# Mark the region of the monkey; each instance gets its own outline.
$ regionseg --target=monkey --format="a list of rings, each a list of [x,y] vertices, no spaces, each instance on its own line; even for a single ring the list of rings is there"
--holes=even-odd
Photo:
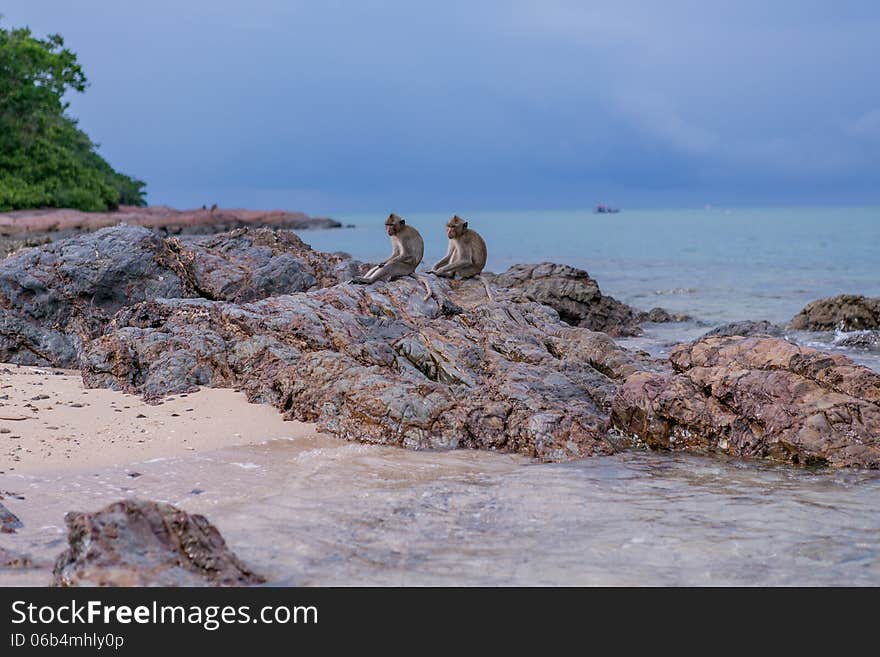
[[[404,219],[393,213],[388,216],[385,223],[386,231],[390,238],[392,246],[392,254],[386,261],[374,267],[363,276],[352,278],[351,283],[370,284],[380,281],[388,281],[413,274],[422,260],[424,248],[422,237],[416,229],[406,224]]]
[[[463,279],[472,277],[481,273],[486,263],[487,257],[487,250],[485,242],[479,234],[473,230],[468,228],[468,222],[456,215],[445,225],[448,239],[448,250],[446,256],[435,264],[428,273],[433,273],[439,276],[453,278],[457,276]]]

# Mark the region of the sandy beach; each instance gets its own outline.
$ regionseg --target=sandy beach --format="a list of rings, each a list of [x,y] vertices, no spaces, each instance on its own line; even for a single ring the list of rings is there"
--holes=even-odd
[[[244,394],[228,389],[204,389],[196,393],[169,396],[156,405],[148,404],[136,396],[104,389],[85,389],[79,371],[10,365],[0,365],[0,474],[70,471],[123,465],[161,457],[170,457],[240,445],[254,444],[274,439],[304,437],[315,433],[314,425],[293,421],[284,421],[278,411],[270,406],[248,403]]]

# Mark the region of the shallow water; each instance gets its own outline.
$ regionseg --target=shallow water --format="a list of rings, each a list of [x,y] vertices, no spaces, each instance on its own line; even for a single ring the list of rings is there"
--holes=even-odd
[[[208,516],[220,529],[230,546],[274,585],[421,585],[425,584],[540,585],[760,585],[773,584],[876,585],[880,580],[880,478],[877,473],[803,469],[689,455],[634,452],[564,464],[532,464],[523,457],[470,451],[431,453],[352,444],[324,437],[286,441],[139,464],[135,480],[122,467],[59,477],[2,476],[0,487],[24,495],[25,501],[6,499],[26,527],[3,541],[49,562],[63,549],[62,514],[69,509],[94,509],[127,495],[159,499]],[[48,570],[0,577],[0,583],[45,583]]]

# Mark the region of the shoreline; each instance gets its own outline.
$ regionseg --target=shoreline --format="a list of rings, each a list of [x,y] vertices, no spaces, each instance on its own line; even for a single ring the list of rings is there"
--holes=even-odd
[[[318,230],[340,228],[344,224],[327,217],[313,217],[301,212],[252,210],[248,209],[207,208],[179,210],[165,206],[120,206],[116,211],[90,212],[61,208],[43,208],[0,213],[0,258],[26,247],[38,246],[120,224],[145,227],[165,235],[210,235],[246,227],[264,227],[297,230]]]
[[[258,444],[268,440],[310,437],[318,433],[313,424],[284,420],[273,406],[249,403],[244,394],[227,388],[204,388],[197,392],[168,396],[157,405],[148,404],[136,395],[105,389],[86,389],[79,371],[2,364],[0,371],[0,475],[66,473],[96,468],[118,467],[158,458],[167,458],[238,446]]]

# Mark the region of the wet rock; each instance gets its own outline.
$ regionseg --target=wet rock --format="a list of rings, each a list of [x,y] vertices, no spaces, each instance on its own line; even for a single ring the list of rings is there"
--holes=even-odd
[[[176,238],[163,238],[142,227],[117,226],[38,248],[25,250],[0,262],[0,361],[31,365],[76,366],[83,343],[100,335],[114,313],[127,306],[154,298],[203,298],[243,301],[315,288],[348,279],[359,270],[359,264],[342,255],[318,254],[291,232],[266,229],[240,229],[220,235],[183,242]]]
[[[597,282],[585,271],[565,265],[549,263],[515,265],[493,279],[496,286],[518,290],[527,299],[548,305],[558,312],[561,319],[569,324],[607,333],[612,336],[631,336],[640,335],[638,311],[612,297],[602,295]]]
[[[789,327],[796,330],[821,331],[855,331],[871,329],[880,329],[880,298],[870,298],[858,295],[839,295],[834,297],[820,299],[809,304],[791,320]]]
[[[55,586],[236,586],[263,583],[264,578],[254,573],[231,552],[217,529],[201,515],[190,515],[168,504],[135,500],[124,500],[112,504],[95,513],[70,512],[64,517],[68,528],[69,548],[58,557],[53,572]]]
[[[614,403],[613,418],[616,426],[654,448],[719,451],[733,456],[764,457],[800,464],[823,464],[880,469],[880,375],[839,355],[830,355],[774,338],[750,337],[710,337],[676,348],[669,357],[674,373],[636,372],[620,388]]]
[[[1,503],[0,504],[0,532],[5,533],[14,533],[15,531],[23,526],[20,520]]]
[[[663,308],[656,307],[648,311],[637,313],[636,318],[639,323],[649,322],[656,323],[674,323],[691,321],[693,318],[687,314],[675,313],[671,313]]]
[[[870,350],[880,350],[880,331],[876,330],[867,330],[840,334],[835,337],[834,342],[836,346],[865,349]]]
[[[717,327],[705,333],[702,337],[720,337],[741,336],[745,337],[754,336],[759,336],[782,337],[784,334],[784,328],[774,324],[766,320],[758,321],[742,321],[730,323]]]
[[[82,357],[83,378],[88,386],[113,387],[155,399],[205,386],[242,388],[252,401],[275,404],[290,418],[317,422],[321,429],[346,439],[418,448],[476,448],[519,452],[549,461],[610,453],[617,449],[608,435],[611,403],[620,380],[633,372],[650,365],[616,345],[607,335],[564,325],[552,308],[522,299],[521,292],[493,286],[490,302],[481,281],[432,280],[430,297],[420,281],[406,278],[371,286],[343,285],[243,304],[194,299],[152,300],[120,311],[102,337],[89,344]]]

